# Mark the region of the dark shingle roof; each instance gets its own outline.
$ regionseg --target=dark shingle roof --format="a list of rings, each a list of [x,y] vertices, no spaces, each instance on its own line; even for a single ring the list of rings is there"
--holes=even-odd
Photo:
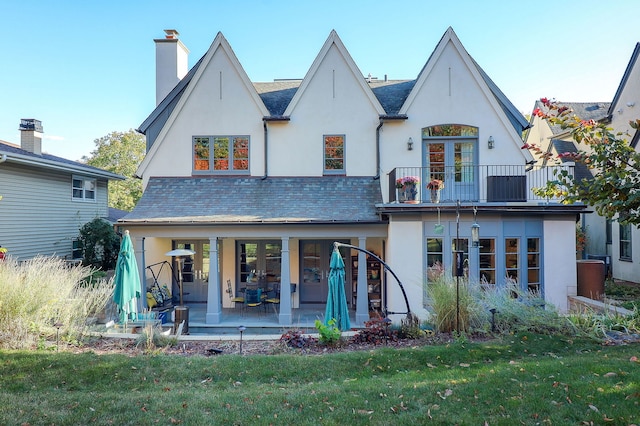
[[[553,147],[558,154],[567,153],[575,153],[579,151],[573,141],[568,141],[557,139],[552,139],[551,143]],[[589,180],[593,179],[593,175],[591,171],[584,163],[580,162],[575,162],[574,175],[578,180],[585,179]],[[561,160],[563,163],[569,161],[573,161],[562,158]]]
[[[605,119],[608,115],[608,110],[611,104],[606,102],[557,102],[557,107],[566,107],[570,109],[570,116],[576,116],[582,120],[592,120],[599,121]],[[554,136],[566,132],[566,129],[562,129],[561,125],[555,124],[549,124]],[[537,108],[545,112],[550,112],[539,99],[535,102],[534,109]]]
[[[374,205],[383,201],[379,181],[366,177],[325,176],[321,177],[271,177],[264,179],[257,177],[167,177],[151,178],[142,197],[132,212],[118,223],[210,223],[214,224],[231,223],[382,223]]]
[[[302,80],[296,80],[277,80],[273,82],[267,82],[253,83],[254,87],[272,116],[282,116],[288,105],[302,82]]]
[[[396,115],[404,103],[406,99],[416,83],[416,80],[387,80],[389,81],[372,80],[369,85],[380,103],[388,115]]]
[[[109,179],[124,180],[123,176],[95,167],[83,163],[44,153],[39,155],[21,148],[8,142],[0,141],[0,153],[8,154],[9,160],[22,163],[27,163],[45,168],[50,168],[65,169],[69,171],[74,171],[84,173],[91,176],[97,176]]]

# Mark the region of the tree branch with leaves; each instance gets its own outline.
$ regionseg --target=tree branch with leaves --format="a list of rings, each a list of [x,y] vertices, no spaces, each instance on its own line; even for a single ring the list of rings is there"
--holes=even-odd
[[[556,156],[534,144],[526,144],[521,148],[530,150],[540,158],[560,164],[564,161],[571,161],[584,164],[593,174],[593,178],[576,178],[567,168],[554,171],[554,180],[548,181],[545,187],[533,189],[538,196],[557,196],[566,204],[582,202],[593,206],[600,215],[609,219],[616,217],[620,223],[630,223],[640,227],[640,154],[630,145],[627,133],[618,132],[614,134],[606,122],[579,119],[572,110],[546,98],[541,98],[544,108],[536,108],[532,114],[547,121],[552,125],[558,125],[568,132],[576,143],[577,151],[560,153]],[[639,130],[640,120],[630,121],[630,128]]]

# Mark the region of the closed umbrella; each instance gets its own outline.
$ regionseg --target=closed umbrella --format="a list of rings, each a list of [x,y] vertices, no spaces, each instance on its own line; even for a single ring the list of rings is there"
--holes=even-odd
[[[330,269],[328,281],[328,295],[325,316],[325,326],[332,319],[336,320],[335,326],[339,328],[342,332],[351,329],[347,302],[344,288],[345,286],[345,265],[343,260],[337,247],[335,247],[330,262]]]
[[[138,266],[134,254],[133,245],[128,230],[126,230],[122,241],[116,265],[115,276],[114,280],[115,286],[113,299],[115,303],[119,308],[120,322],[125,323],[129,320],[134,320],[137,312],[137,300],[141,294],[141,285]]]

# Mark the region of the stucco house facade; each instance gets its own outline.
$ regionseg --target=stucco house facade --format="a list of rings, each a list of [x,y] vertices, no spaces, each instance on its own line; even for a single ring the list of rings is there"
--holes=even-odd
[[[531,167],[533,156],[522,148],[522,132],[529,124],[466,51],[452,28],[448,28],[414,81],[365,78],[335,31],[331,32],[303,79],[252,83],[223,35],[219,33],[204,56],[189,70],[184,69],[186,49],[173,30],[165,38],[156,40],[157,66],[173,70],[157,72],[157,89],[157,107],[138,129],[147,137],[147,155],[138,170],[145,191],[136,208],[116,225],[131,232],[141,265],[150,265],[167,260],[166,252],[179,247],[195,250],[185,282],[185,302],[206,305],[206,323],[217,324],[224,321],[224,308],[233,307],[230,295],[238,292],[258,274],[281,289],[278,320],[281,325],[295,324],[297,308],[325,304],[330,253],[336,240],[373,252],[390,266],[403,284],[411,311],[426,318],[426,290],[430,270],[439,266],[451,272],[455,250],[466,280],[502,286],[508,276],[524,288],[540,291],[546,300],[566,311],[568,295],[576,294],[575,223],[584,206],[567,206],[535,196],[530,188],[540,186],[550,171]],[[398,284],[363,251],[341,248],[347,267],[346,295],[357,326],[362,326],[374,309],[383,310],[396,322],[407,308]],[[414,189],[396,187],[396,183],[413,177],[420,181]],[[432,197],[427,185],[436,179],[445,185]],[[480,238],[476,245],[471,241],[472,225],[478,225]]]
[[[639,151],[640,131],[630,127],[629,122],[640,119],[640,64],[639,60],[640,54],[640,43],[636,43],[629,61],[610,106],[608,117],[614,133],[621,132],[635,150]],[[610,229],[611,253],[614,278],[639,283],[640,279],[640,229],[633,225],[622,225],[614,221]]]
[[[124,180],[122,176],[78,162],[51,155],[42,151],[43,125],[38,119],[22,119],[19,126],[21,137],[20,145],[0,140],[0,229],[0,244],[8,250],[9,255],[18,260],[25,260],[38,256],[59,256],[70,260],[83,257],[77,240],[81,226],[97,217],[106,219],[109,215],[108,204],[108,180]]]

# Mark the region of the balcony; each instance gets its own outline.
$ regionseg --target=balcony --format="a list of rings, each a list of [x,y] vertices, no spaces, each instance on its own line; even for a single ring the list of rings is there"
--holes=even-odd
[[[548,181],[556,179],[556,174],[561,170],[567,170],[572,176],[574,167],[573,162],[561,166],[501,165],[434,167],[399,167],[392,170],[388,175],[389,192],[388,203],[400,202],[417,204],[452,203],[459,201],[463,203],[524,203],[557,202],[559,199],[543,197],[534,194],[533,189],[545,186]],[[417,193],[414,200],[403,199],[404,192],[396,187],[397,180],[410,176],[418,177],[420,181],[417,187]],[[444,182],[444,187],[439,192],[439,200],[432,199],[431,192],[427,187],[428,183],[435,179]]]

